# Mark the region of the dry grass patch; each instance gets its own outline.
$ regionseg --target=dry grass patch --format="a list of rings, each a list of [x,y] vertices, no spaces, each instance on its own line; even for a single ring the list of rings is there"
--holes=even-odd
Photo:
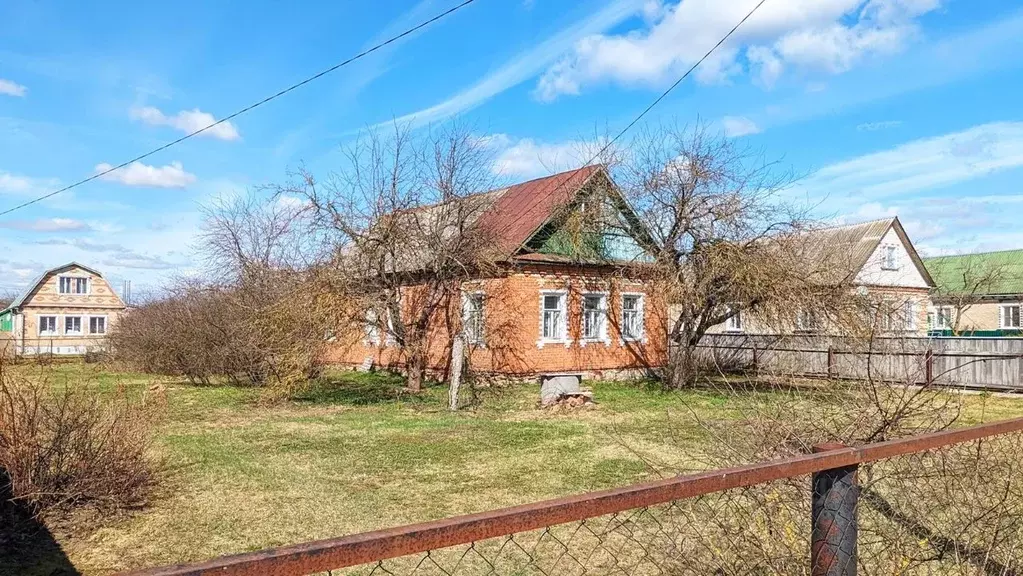
[[[551,416],[535,409],[537,390],[529,385],[482,392],[484,401],[473,409],[453,414],[445,410],[446,389],[429,387],[419,396],[402,395],[403,380],[381,374],[331,373],[294,400],[270,407],[259,404],[258,390],[227,386],[193,387],[172,379],[95,371],[96,380],[112,390],[119,385],[142,393],[155,383],[166,389],[168,418],[156,428],[156,448],[172,470],[164,495],[141,513],[111,520],[98,530],[61,537],[61,544],[76,568],[88,574],[187,561],[351,533],[622,485],[654,476],[653,470],[689,470],[701,467],[715,447],[701,421],[726,422],[738,417],[745,407],[771,401],[771,391],[724,395],[713,391],[662,392],[651,387],[611,382],[593,383],[599,408]],[[1023,399],[964,395],[965,419],[971,422],[1023,415]],[[96,368],[70,365],[56,368],[69,373]]]

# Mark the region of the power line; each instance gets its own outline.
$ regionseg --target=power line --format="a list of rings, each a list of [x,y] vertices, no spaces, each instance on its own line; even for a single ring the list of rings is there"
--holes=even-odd
[[[420,30],[476,1],[474,0],[465,0],[459,4],[429,19],[320,72],[210,124],[152,150],[62,188],[35,198],[0,212],[2,216],[34,204],[94,180],[167,149],[219,125],[235,118],[316,80]]]
[[[603,154],[630,129],[634,126],[678,86],[740,28],[767,0],[762,0],[750,11],[724,36],[680,77],[650,104],[624,128],[620,131],[583,165],[583,167],[590,165]],[[534,207],[535,203],[520,212],[520,215],[509,223],[508,227],[522,219]],[[569,179],[565,178],[562,183],[553,189],[551,194],[557,192]]]

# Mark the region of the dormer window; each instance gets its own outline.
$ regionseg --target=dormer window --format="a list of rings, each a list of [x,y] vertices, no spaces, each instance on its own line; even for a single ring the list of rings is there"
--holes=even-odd
[[[898,270],[898,256],[897,247],[894,245],[885,245],[882,249],[882,259],[881,266],[883,270]]]
[[[89,293],[89,279],[83,277],[61,276],[59,279],[59,294],[73,294],[84,295]]]

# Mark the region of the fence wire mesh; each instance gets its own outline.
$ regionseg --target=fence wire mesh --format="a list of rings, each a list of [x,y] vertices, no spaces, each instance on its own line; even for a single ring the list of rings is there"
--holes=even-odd
[[[1023,434],[1014,433],[861,465],[855,473],[856,485],[849,490],[828,494],[807,475],[577,521],[335,571],[331,574],[406,575],[538,575],[551,576],[600,575],[879,574],[924,574],[1007,575],[1023,573]],[[821,563],[813,567],[810,554],[816,540],[818,546],[835,545],[812,555]],[[821,510],[830,516],[822,523]]]

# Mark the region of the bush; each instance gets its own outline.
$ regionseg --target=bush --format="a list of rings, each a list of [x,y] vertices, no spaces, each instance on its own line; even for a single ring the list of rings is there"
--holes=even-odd
[[[55,383],[48,378],[31,379],[16,377],[7,366],[0,362],[0,472],[0,493],[8,493],[14,503],[35,516],[66,512],[83,505],[92,505],[102,510],[137,507],[145,503],[154,483],[154,464],[148,453],[155,407],[153,402],[131,401],[123,390],[103,395],[88,383],[75,382]]]
[[[179,286],[168,296],[141,306],[124,315],[107,336],[113,358],[144,372],[183,376],[194,384],[208,385],[219,379],[236,384],[263,386],[289,393],[305,385],[317,369],[315,362],[325,342],[326,323],[317,303],[317,288],[280,274],[273,282],[249,280],[233,286],[215,286],[192,284]]]

